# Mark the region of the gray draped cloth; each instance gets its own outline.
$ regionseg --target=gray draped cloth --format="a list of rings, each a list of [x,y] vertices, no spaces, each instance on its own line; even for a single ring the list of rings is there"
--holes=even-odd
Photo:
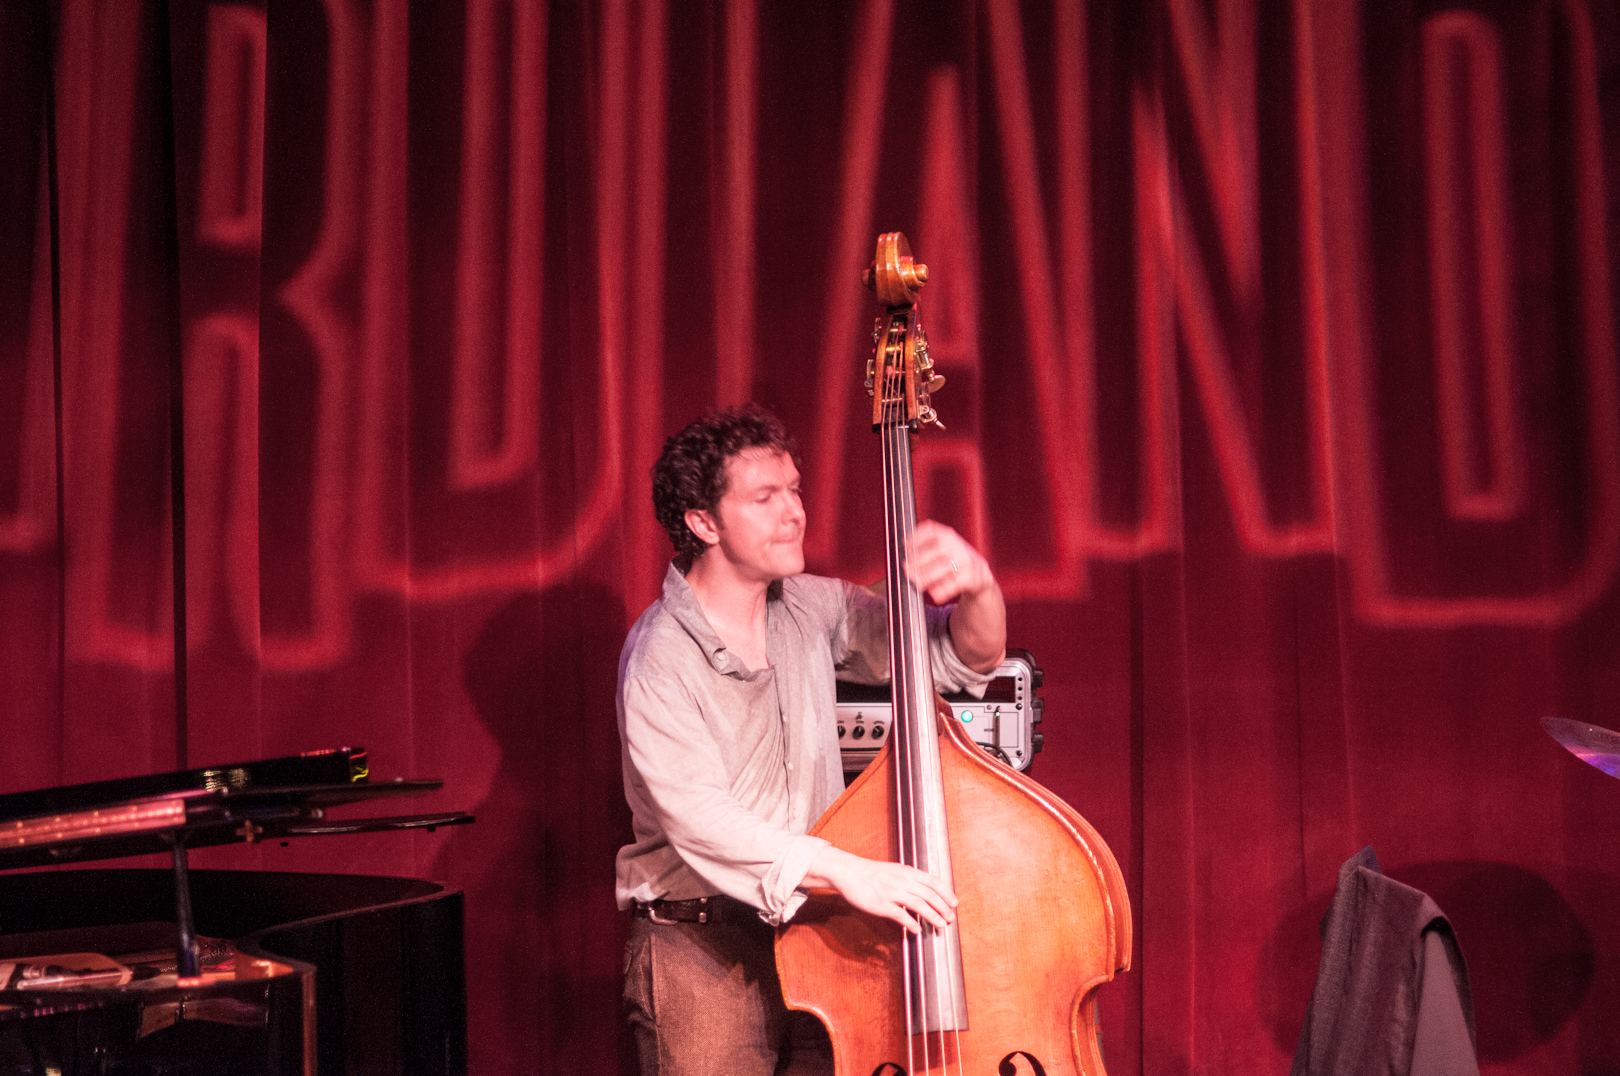
[[[1322,922],[1322,958],[1290,1076],[1477,1076],[1471,996],[1465,962],[1451,926],[1438,906],[1423,893],[1383,875],[1371,846],[1351,857],[1340,869],[1334,900]]]

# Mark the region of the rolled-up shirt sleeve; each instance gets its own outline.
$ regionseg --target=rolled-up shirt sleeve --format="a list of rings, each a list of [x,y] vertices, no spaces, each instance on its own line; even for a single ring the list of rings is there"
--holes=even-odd
[[[683,864],[720,891],[762,909],[768,922],[779,923],[791,915],[803,898],[796,890],[826,840],[792,833],[779,820],[763,818],[743,805],[727,782],[725,761],[701,710],[682,683],[673,677],[649,673],[628,678],[621,686],[627,771],[627,791],[638,814],[645,808]]]
[[[888,641],[888,612],[886,599],[847,581],[842,581],[846,611],[830,641],[839,678],[855,682],[873,684],[888,683],[890,676]],[[925,607],[928,656],[936,690],[942,693],[966,692],[980,698],[995,672],[981,673],[966,665],[956,653],[949,631],[949,618],[954,605]]]

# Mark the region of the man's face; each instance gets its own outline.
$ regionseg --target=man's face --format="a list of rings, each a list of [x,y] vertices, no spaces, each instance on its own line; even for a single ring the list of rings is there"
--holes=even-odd
[[[800,499],[800,475],[790,456],[764,447],[745,449],[726,461],[728,486],[713,515],[720,540],[706,555],[723,557],[745,578],[765,582],[798,574],[804,570],[803,543],[806,516]]]

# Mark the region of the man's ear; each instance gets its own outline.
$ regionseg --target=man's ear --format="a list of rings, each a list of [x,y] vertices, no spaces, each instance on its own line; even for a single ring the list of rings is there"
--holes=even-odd
[[[691,509],[684,514],[683,519],[687,527],[702,541],[709,546],[717,545],[719,541],[719,533],[717,523],[712,514],[706,510],[696,509]]]

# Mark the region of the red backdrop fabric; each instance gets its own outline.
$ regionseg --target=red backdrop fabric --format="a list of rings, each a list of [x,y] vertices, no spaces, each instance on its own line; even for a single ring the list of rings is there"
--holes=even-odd
[[[470,828],[201,851],[195,865],[421,875],[465,887],[473,1072],[632,1072],[617,1005],[624,920],[612,905],[613,853],[628,835],[612,703],[625,627],[655,595],[669,550],[650,513],[647,471],[665,436],[709,407],[758,399],[785,417],[804,449],[810,570],[868,581],[880,573],[878,466],[861,383],[874,304],[857,281],[879,231],[902,229],[931,272],[921,312],[947,385],[917,458],[921,507],[985,549],[1010,599],[1010,639],[1045,668],[1046,747],[1031,771],[1096,824],[1126,872],[1137,930],[1133,969],[1100,993],[1110,1071],[1159,1074],[1285,1071],[1305,1012],[1336,867],[1363,844],[1448,911],[1471,966],[1483,1073],[1620,1072],[1620,784],[1569,756],[1538,728],[1545,714],[1620,726],[1620,440],[1613,318],[1620,21],[1611,5],[1568,0],[1453,5],[1292,0],[508,2],[18,3],[0,5],[0,792],[354,744],[369,747],[376,777],[443,777],[433,807],[474,811]]]

